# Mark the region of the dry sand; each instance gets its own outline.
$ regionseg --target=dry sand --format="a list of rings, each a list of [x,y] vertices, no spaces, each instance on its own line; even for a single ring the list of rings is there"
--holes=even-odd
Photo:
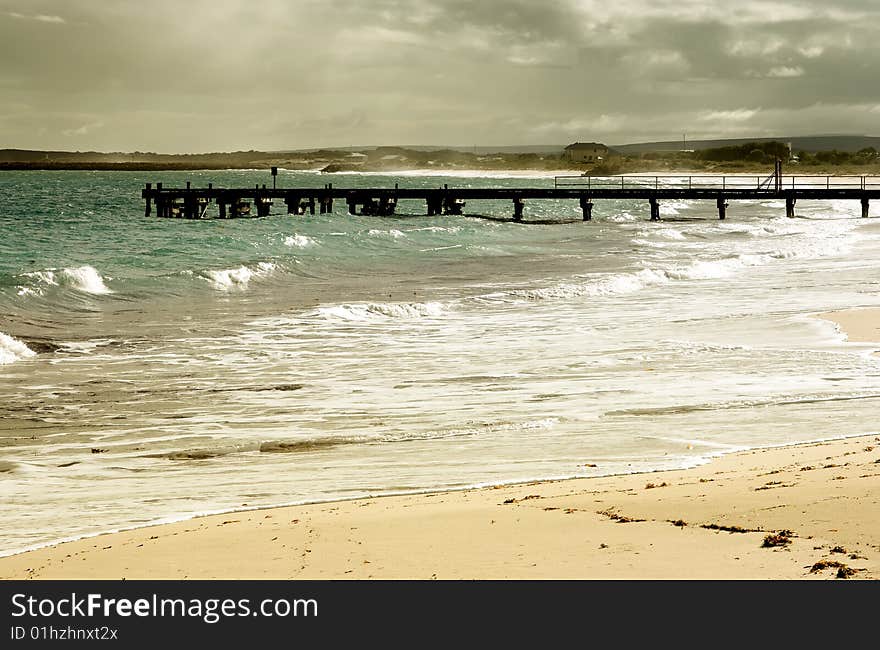
[[[835,322],[847,336],[847,340],[854,342],[875,342],[880,343],[880,308],[864,308],[829,312],[820,314],[820,318]]]
[[[0,577],[44,579],[90,578],[113,579],[187,578],[312,579],[355,578],[456,579],[778,579],[880,578],[880,434],[867,436],[732,454],[695,469],[528,484],[457,492],[377,498],[218,515],[76,541],[0,559]],[[878,340],[879,309],[834,314],[853,340]],[[765,537],[782,532],[773,546],[765,546]]]

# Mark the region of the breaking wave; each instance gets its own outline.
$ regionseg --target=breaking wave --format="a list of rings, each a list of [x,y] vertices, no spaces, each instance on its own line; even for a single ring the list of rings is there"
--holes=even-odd
[[[295,235],[285,237],[284,243],[286,246],[300,248],[305,248],[316,244],[316,241],[310,237],[298,234],[293,234]]]
[[[0,365],[10,364],[21,359],[35,356],[36,353],[20,341],[6,334],[0,332]]]
[[[203,271],[201,275],[210,282],[213,288],[222,291],[227,291],[237,289],[246,289],[251,279],[266,277],[275,271],[277,267],[274,263],[268,262],[260,262],[252,267],[244,265],[240,267],[232,269],[216,270],[209,270]]]
[[[449,311],[449,306],[439,302],[428,302],[426,303],[374,303],[348,304],[320,307],[311,314],[329,319],[337,319],[349,321],[365,321],[377,318],[384,319],[394,318],[407,319],[413,319],[427,317],[437,317]]]
[[[407,236],[402,231],[395,229],[384,230],[374,229],[370,229],[367,234],[374,237],[389,237],[395,239],[405,238]]]
[[[105,280],[95,268],[88,265],[78,267],[46,270],[25,273],[18,277],[28,278],[30,285],[20,286],[18,292],[19,296],[34,295],[42,295],[47,287],[57,287],[68,288],[95,295],[114,293],[105,285]]]

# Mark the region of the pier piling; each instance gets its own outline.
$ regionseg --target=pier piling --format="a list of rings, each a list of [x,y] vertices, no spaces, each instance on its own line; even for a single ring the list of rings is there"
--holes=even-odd
[[[443,214],[450,215],[462,215],[465,204],[465,200],[450,196],[446,196],[443,202]]]
[[[795,218],[795,209],[796,199],[793,194],[788,194],[786,197],[786,217],[791,218]]]
[[[580,197],[580,205],[582,212],[583,217],[583,221],[591,221],[592,217],[592,212],[593,204],[589,197]]]
[[[869,214],[869,198],[865,197],[861,197],[861,218],[868,218]]]
[[[428,216],[433,216],[442,214],[443,196],[435,193],[426,196],[427,212]]]
[[[723,196],[719,196],[716,201],[719,216],[719,220],[724,220],[726,217],[726,211],[729,204]]]
[[[649,197],[650,213],[650,221],[660,221],[659,203],[658,199],[654,197]]]
[[[515,221],[522,221],[523,217],[524,206],[525,200],[520,197],[513,198],[514,213],[513,217]]]

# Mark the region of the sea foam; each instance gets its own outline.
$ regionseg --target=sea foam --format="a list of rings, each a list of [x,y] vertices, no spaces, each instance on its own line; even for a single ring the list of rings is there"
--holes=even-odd
[[[0,365],[10,364],[21,359],[35,356],[35,352],[31,350],[22,342],[6,334],[0,332]]]

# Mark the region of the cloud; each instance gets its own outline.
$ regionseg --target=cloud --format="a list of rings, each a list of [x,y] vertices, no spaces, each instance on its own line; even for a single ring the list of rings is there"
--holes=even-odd
[[[799,77],[804,75],[804,69],[800,66],[777,66],[772,68],[767,72],[767,76],[771,78],[790,78]]]
[[[60,16],[56,15],[38,14],[28,15],[15,12],[8,12],[8,15],[13,18],[25,20],[31,20],[39,22],[48,23],[61,24],[66,23],[66,20]]]
[[[758,113],[758,109],[744,109],[712,111],[702,113],[698,119],[704,122],[715,122],[719,121],[726,122],[745,122],[752,119]]]
[[[609,3],[605,0],[480,0],[260,0],[258,11],[250,0],[172,0],[96,2],[92,0],[0,0],[0,142],[23,148],[54,148],[71,144],[99,149],[177,151],[302,148],[359,144],[537,144],[597,140],[614,142],[692,137],[763,134],[791,128],[817,132],[876,131],[869,108],[880,105],[875,62],[880,59],[880,5],[874,0],[740,0],[631,0]]]
[[[89,134],[95,130],[103,127],[104,126],[103,122],[96,122],[92,123],[86,124],[76,128],[64,129],[60,132],[67,137],[84,136]]]

